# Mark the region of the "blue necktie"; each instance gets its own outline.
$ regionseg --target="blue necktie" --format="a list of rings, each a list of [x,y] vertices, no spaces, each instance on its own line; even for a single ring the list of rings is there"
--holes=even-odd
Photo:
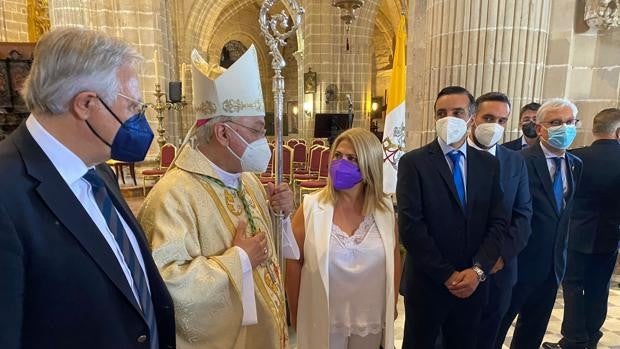
[[[563,202],[564,196],[563,189],[562,170],[561,172],[562,166],[562,158],[558,157],[553,158],[555,165],[555,170],[553,184],[553,191],[556,203],[557,212],[561,212],[563,208]]]
[[[119,216],[109,196],[105,185],[94,169],[90,169],[83,178],[91,184],[95,200],[102,214],[122,253],[124,260],[130,271],[135,289],[137,293],[140,306],[144,317],[148,325],[150,334],[150,349],[159,349],[156,320],[153,306],[145,275],[140,264],[137,256],[128,238]]]
[[[462,171],[460,163],[460,158],[462,155],[461,151],[452,151],[448,154],[453,164],[453,179],[459,199],[463,208],[466,204],[465,192],[465,188]]]

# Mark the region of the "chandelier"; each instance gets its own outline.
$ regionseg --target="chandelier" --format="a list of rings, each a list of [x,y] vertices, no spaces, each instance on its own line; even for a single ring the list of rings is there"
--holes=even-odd
[[[364,3],[364,0],[332,0],[332,6],[336,7],[340,9],[340,16],[341,20],[345,23],[346,30],[349,31],[352,21],[357,18],[357,13],[358,9],[362,7]]]

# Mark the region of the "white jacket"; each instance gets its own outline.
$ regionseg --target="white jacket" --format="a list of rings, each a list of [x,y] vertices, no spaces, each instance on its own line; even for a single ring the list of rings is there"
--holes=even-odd
[[[328,273],[330,232],[332,228],[334,208],[332,204],[319,202],[318,192],[305,196],[303,205],[305,226],[304,259],[301,275],[297,316],[297,349],[327,349],[329,345],[330,320],[329,311],[329,277]],[[375,210],[374,218],[384,245],[386,260],[386,306],[383,348],[394,348],[394,306],[395,302],[394,277],[395,220],[392,203],[386,196],[385,201],[390,210],[386,211]]]

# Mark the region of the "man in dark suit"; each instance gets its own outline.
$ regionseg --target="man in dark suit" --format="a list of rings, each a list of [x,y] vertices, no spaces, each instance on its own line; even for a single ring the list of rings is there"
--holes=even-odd
[[[565,269],[569,219],[581,174],[582,164],[580,160],[566,151],[576,136],[577,109],[573,103],[564,99],[552,99],[543,104],[537,114],[537,132],[541,142],[525,149],[521,153],[526,161],[533,211],[531,227],[532,231],[526,246],[518,257],[518,280],[513,289],[511,303],[501,325],[496,345],[499,349],[511,324],[518,314],[518,318],[511,344],[512,349],[524,349],[537,348],[541,345],[554,304],[558,286],[564,275]]]
[[[441,328],[444,347],[461,349],[476,348],[477,329],[486,299],[487,285],[484,281],[501,255],[507,220],[502,203],[502,195],[499,183],[499,163],[493,156],[468,146],[466,142],[467,128],[475,109],[473,96],[462,87],[452,86],[443,89],[438,95],[435,104],[436,127],[438,138],[429,144],[404,155],[400,161],[396,194],[398,203],[399,229],[403,243],[407,250],[405,298],[406,320],[403,348],[433,348]]]
[[[123,161],[143,160],[154,135],[144,117],[135,65],[140,59],[139,53],[123,42],[96,31],[80,28],[55,29],[41,37],[34,51],[34,62],[23,92],[24,98],[32,114],[12,135],[0,144],[0,258],[0,349],[28,348],[105,349],[120,348],[175,348],[174,317],[171,299],[152,259],[143,233],[121,195],[115,177],[104,163],[110,157]]]
[[[595,116],[592,129],[594,140],[591,146],[574,150],[572,154],[583,160],[583,171],[580,185],[576,193],[569,233],[566,275],[562,283],[564,302],[564,316],[562,324],[563,337],[559,343],[544,343],[543,347],[549,349],[565,348],[572,349],[596,348],[598,342],[602,336],[601,327],[606,319],[610,279],[616,264],[620,236],[620,109],[610,108],[601,111]]]
[[[512,150],[519,151],[530,146],[532,146],[539,140],[536,131],[536,114],[541,105],[535,102],[533,102],[523,106],[520,111],[520,125],[522,133],[522,136],[514,140],[504,143],[503,146]]]
[[[468,141],[471,147],[488,152],[493,155],[499,160],[500,170],[500,184],[503,191],[503,204],[505,211],[509,213],[510,219],[510,224],[507,230],[501,256],[492,271],[488,279],[489,295],[488,301],[483,310],[482,319],[478,333],[478,349],[494,348],[497,335],[501,321],[510,304],[512,289],[517,280],[517,256],[527,243],[531,231],[530,224],[532,213],[531,199],[526,165],[520,154],[496,144],[504,133],[504,128],[509,118],[511,105],[507,96],[499,92],[491,92],[480,96],[476,100],[476,112]]]

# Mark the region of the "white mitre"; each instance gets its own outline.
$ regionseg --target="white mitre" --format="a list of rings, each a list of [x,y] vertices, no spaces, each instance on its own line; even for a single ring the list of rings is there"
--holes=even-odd
[[[212,65],[206,62],[194,48],[192,52],[192,71],[193,105],[196,116],[196,128],[202,126],[210,119],[217,116],[265,116],[265,111],[256,50],[253,44],[228,70],[217,65]]]

